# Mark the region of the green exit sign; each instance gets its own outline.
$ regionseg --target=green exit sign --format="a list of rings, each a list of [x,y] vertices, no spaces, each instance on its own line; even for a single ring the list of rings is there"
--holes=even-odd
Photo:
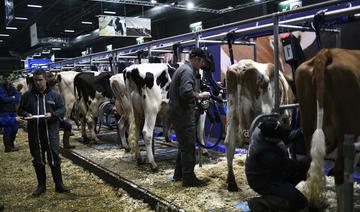
[[[189,25],[190,31],[193,32],[200,32],[202,29],[202,22],[200,21],[201,22],[196,22]]]
[[[300,0],[286,0],[288,1],[283,1],[278,4],[278,11],[281,12],[293,10],[298,8],[302,7],[302,1]]]
[[[144,37],[138,37],[137,39],[136,37],[137,44],[141,44],[144,43]]]

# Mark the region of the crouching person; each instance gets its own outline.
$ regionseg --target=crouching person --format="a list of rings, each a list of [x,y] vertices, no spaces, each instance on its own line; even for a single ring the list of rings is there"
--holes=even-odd
[[[267,119],[260,124],[254,131],[251,138],[251,142],[245,165],[245,170],[249,186],[256,192],[262,196],[251,199],[248,203],[252,212],[263,211],[287,211],[292,212],[303,211],[307,211],[308,203],[306,198],[295,186],[301,181],[306,179],[306,174],[310,165],[310,160],[306,159],[297,161],[289,158],[286,146],[292,142],[302,137],[302,133],[298,130],[292,131],[285,126],[283,126],[275,119]]]
[[[34,87],[29,91],[25,93],[21,99],[18,113],[20,116],[27,117],[28,121],[27,125],[28,129],[28,136],[30,151],[33,158],[33,163],[38,182],[38,188],[31,194],[34,196],[38,196],[46,191],[45,156],[45,151],[46,153],[47,159],[50,166],[55,186],[55,191],[60,193],[70,191],[63,184],[60,165],[59,150],[59,121],[64,116],[65,112],[64,102],[60,94],[46,87],[45,70],[39,70],[33,73]]]

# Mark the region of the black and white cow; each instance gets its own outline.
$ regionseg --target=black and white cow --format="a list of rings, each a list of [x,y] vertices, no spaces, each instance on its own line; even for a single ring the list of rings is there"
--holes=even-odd
[[[152,169],[156,170],[157,168],[152,151],[152,146],[153,132],[155,125],[157,115],[164,116],[167,114],[168,98],[167,94],[171,81],[170,72],[174,70],[170,65],[158,63],[160,64],[152,63],[154,64],[139,64],[128,67],[124,70],[124,77],[129,97],[132,107],[128,113],[130,126],[129,129],[129,141],[131,148],[135,153],[136,158],[139,162],[141,161],[140,152],[138,144],[140,130],[142,131],[147,153],[147,159],[150,164]]]
[[[161,117],[166,120],[168,119],[167,114],[169,97],[167,93],[171,82],[171,76],[175,69],[167,64],[145,64],[133,65],[124,69],[123,73],[117,74],[110,78],[111,83],[110,84],[116,98],[116,102],[115,103],[117,111],[121,116],[121,118],[118,125],[123,145],[126,149],[127,145],[125,134],[129,129],[129,136],[128,140],[138,162],[142,162],[138,145],[140,129],[143,135],[146,147],[148,161],[151,165],[152,169],[156,170],[157,166],[154,160],[152,149],[152,143],[153,133],[157,116]],[[199,118],[198,132],[200,142],[204,145],[204,134],[205,114],[204,114]],[[165,124],[164,131],[166,140],[169,140],[170,133],[169,124]],[[202,149],[203,154],[208,151],[206,149]]]
[[[86,133],[86,129],[85,125],[88,124],[88,128],[91,130],[91,134],[90,139],[96,141],[98,140],[95,133],[95,129],[97,121],[98,115],[98,111],[99,105],[103,102],[112,98],[113,97],[113,93],[110,87],[110,83],[109,79],[112,75],[112,73],[106,72],[98,73],[100,72],[84,72],[76,75],[74,79],[74,92],[77,100],[79,115],[80,115],[81,123],[82,136],[85,142],[89,140]]]
[[[65,117],[69,119],[73,119],[72,114],[76,100],[74,86],[74,82],[75,76],[79,74],[81,72],[71,71],[64,71],[53,74],[52,79],[47,78],[47,80],[51,86],[59,92],[64,99],[65,103],[66,113]],[[76,121],[78,120],[73,120]]]

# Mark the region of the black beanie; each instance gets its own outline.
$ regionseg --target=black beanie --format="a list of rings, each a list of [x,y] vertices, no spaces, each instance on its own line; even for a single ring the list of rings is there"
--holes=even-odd
[[[259,125],[259,129],[260,129],[263,136],[265,137],[279,139],[283,140],[283,139],[287,138],[291,131],[289,127],[282,125],[281,125],[279,121],[275,119],[266,119]]]

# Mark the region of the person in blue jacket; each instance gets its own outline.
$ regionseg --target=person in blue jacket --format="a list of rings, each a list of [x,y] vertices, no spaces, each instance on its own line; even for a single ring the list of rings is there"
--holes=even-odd
[[[20,100],[20,94],[15,87],[11,84],[11,77],[10,73],[4,73],[2,77],[2,81],[0,84],[0,125],[3,129],[3,141],[5,149],[5,152],[9,152],[18,151],[18,148],[14,147],[14,143],[18,129],[18,125],[16,119],[16,106]]]
[[[60,165],[59,148],[59,130],[60,120],[65,116],[65,107],[63,98],[59,93],[47,87],[46,78],[46,72],[43,70],[39,70],[33,73],[33,77],[34,85],[32,89],[28,91],[22,96],[18,112],[19,115],[28,119],[27,125],[28,131],[28,136],[30,151],[33,158],[33,164],[37,178],[38,184],[37,189],[31,194],[34,196],[38,196],[46,191],[45,154],[46,153],[48,163],[49,163],[55,185],[55,191],[61,193],[69,191],[69,189],[64,186],[63,183]]]

